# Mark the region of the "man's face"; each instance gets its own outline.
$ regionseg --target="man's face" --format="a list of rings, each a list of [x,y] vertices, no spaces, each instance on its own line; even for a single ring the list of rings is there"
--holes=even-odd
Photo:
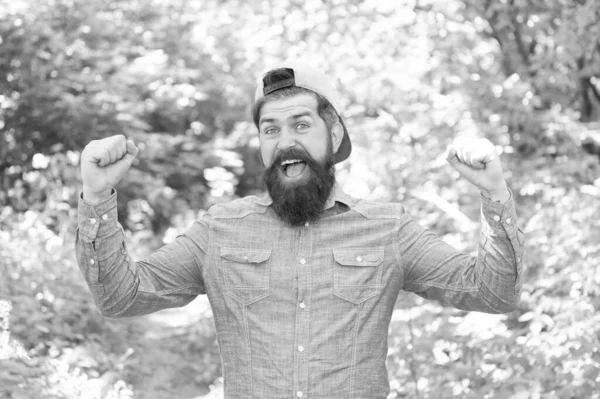
[[[335,182],[333,163],[333,153],[339,146],[343,132],[341,125],[334,125],[331,132],[318,114],[316,98],[309,94],[302,94],[289,98],[268,102],[263,105],[259,122],[259,133],[261,148],[261,155],[266,168],[264,179],[272,199],[275,212],[284,221],[292,225],[297,225],[317,219],[321,212]]]
[[[323,161],[325,157],[330,134],[324,120],[318,115],[316,98],[309,94],[301,94],[293,97],[267,102],[262,107],[259,122],[260,151],[265,167],[269,168],[280,153],[291,148],[306,152],[309,156],[318,161]],[[278,165],[282,181],[286,184],[293,186],[305,181],[308,175],[305,163],[289,159]]]

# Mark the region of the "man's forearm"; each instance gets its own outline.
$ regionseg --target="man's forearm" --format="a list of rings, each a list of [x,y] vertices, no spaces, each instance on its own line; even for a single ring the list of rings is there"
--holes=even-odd
[[[83,200],[80,199],[78,209],[79,217],[76,241],[76,248],[77,260],[81,271],[91,291],[96,304],[102,314],[109,317],[117,317],[122,314],[127,305],[135,295],[137,284],[129,268],[131,261],[127,259],[127,255],[122,251],[124,238],[122,230],[117,222],[116,205],[116,192],[98,201],[83,194]]]
[[[522,272],[523,236],[517,225],[517,219],[515,207],[510,191],[506,190],[508,198],[495,201],[495,195],[488,199],[482,197],[481,227],[479,248],[480,254],[479,259],[484,262],[481,273],[481,291],[486,295],[502,304],[508,312],[518,304],[522,282]]]

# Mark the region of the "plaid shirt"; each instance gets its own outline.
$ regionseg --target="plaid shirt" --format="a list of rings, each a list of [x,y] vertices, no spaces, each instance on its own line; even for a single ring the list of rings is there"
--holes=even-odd
[[[370,202],[351,198],[336,187],[321,218],[316,222],[297,227],[284,225],[273,212],[270,197],[249,197],[214,206],[173,242],[141,261],[133,262],[126,249],[122,227],[117,223],[116,192],[95,207],[80,198],[78,230],[76,246],[78,262],[100,311],[106,317],[129,317],[185,305],[201,294],[207,294],[213,311],[223,366],[226,398],[279,399],[283,398],[344,399],[385,398],[390,394],[386,366],[388,328],[398,292],[405,290],[459,309],[496,313],[511,312],[518,306],[522,281],[523,236],[518,227],[512,196],[504,205],[481,197],[481,229],[478,255],[473,257],[457,251],[411,219],[401,205]]]

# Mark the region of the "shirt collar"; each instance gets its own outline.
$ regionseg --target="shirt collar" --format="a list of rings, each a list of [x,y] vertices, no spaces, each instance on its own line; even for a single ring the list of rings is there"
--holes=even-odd
[[[332,192],[325,204],[324,209],[329,209],[335,206],[336,202],[339,202],[347,206],[351,206],[351,198],[345,193],[337,182],[336,182],[332,190]]]
[[[351,199],[341,188],[337,182],[336,182],[329,197],[324,206],[324,210],[334,207],[335,203],[339,202],[350,207],[351,203]],[[256,202],[256,204],[261,205],[267,207],[271,205],[273,201],[268,192],[261,196],[260,196]]]

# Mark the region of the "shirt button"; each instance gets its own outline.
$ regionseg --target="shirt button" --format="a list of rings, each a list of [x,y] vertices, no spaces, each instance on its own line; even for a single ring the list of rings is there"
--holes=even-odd
[[[511,218],[507,218],[506,221],[507,224],[511,224]]]
[[[304,265],[305,263],[306,265],[306,261],[305,258],[301,258],[300,261],[300,263]]]
[[[307,221],[306,223],[305,221],[305,225],[304,223],[305,227],[309,227],[310,223]]]
[[[495,221],[499,221],[500,219],[501,218],[497,215],[495,215],[494,218]]]
[[[518,264],[519,263],[521,262],[521,258],[519,257],[516,258]]]
[[[361,256],[359,256],[355,259],[359,262],[362,262],[363,260]]]
[[[108,217],[105,213],[102,217],[102,218],[105,222],[108,218]]]
[[[302,391],[298,391],[296,394],[297,397],[301,397],[303,396],[303,392]]]
[[[300,308],[304,309],[306,306],[304,302],[302,302],[299,304]]]
[[[304,350],[304,348],[301,344],[298,348],[299,353],[300,352],[303,352]]]
[[[95,218],[91,218],[90,221],[91,224],[95,224],[96,223],[96,219]]]
[[[91,259],[90,262],[90,264],[94,264],[95,263],[94,259]]]

